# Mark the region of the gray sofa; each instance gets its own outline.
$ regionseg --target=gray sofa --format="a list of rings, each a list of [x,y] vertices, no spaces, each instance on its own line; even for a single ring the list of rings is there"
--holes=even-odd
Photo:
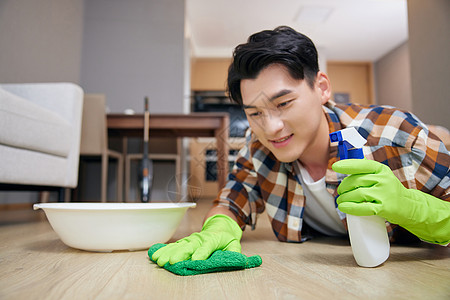
[[[0,190],[39,188],[44,190],[52,187],[57,188],[72,188],[77,187],[83,98],[83,91],[79,86],[69,83],[36,83],[32,84],[0,84]]]

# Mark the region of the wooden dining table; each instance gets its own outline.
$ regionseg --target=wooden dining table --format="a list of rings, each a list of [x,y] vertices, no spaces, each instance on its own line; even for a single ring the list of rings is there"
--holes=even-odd
[[[216,113],[201,113],[179,114],[150,114],[149,121],[149,140],[153,137],[215,137],[217,145],[217,171],[219,188],[224,187],[228,171],[228,154],[229,148],[228,144],[229,132],[229,114],[218,112]],[[124,138],[133,137],[143,137],[144,133],[144,114],[107,114],[107,121],[108,135],[111,137],[120,137]]]
[[[267,215],[263,213],[259,218],[256,229],[244,231],[241,243],[242,253],[248,256],[260,255],[263,261],[261,266],[252,269],[187,276],[176,275],[158,266],[149,260],[146,249],[139,251],[116,251],[109,253],[90,252],[70,248],[64,244],[50,226],[44,216],[38,222],[0,225],[0,299],[43,299],[47,300],[80,299],[228,299],[423,299],[450,299],[450,248],[425,243],[409,245],[391,245],[389,259],[377,268],[362,268],[356,264],[347,238],[320,237],[300,244],[279,242],[271,230]],[[201,229],[203,218],[211,204],[210,199],[197,202],[197,207],[188,210],[175,234],[170,241],[175,241]],[[44,214],[35,210],[34,214]]]

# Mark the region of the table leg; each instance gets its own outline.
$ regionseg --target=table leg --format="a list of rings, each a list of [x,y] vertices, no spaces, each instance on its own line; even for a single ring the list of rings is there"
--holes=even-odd
[[[217,144],[217,164],[218,178],[219,190],[225,186],[227,177],[229,170],[228,156],[229,152],[229,147],[228,143],[229,135],[229,117],[227,116],[222,119],[222,123],[220,128],[215,130],[215,136]]]
[[[124,188],[125,197],[122,198],[124,202],[129,202],[129,178],[130,174],[129,173],[129,169],[127,169],[127,160],[128,142],[128,138],[126,137],[122,137],[122,152],[123,162],[125,165],[123,168],[125,175],[124,173],[124,178],[122,178],[125,182],[125,190]]]

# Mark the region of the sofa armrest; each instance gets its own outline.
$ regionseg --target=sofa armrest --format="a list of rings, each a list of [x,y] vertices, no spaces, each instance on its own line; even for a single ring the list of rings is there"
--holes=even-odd
[[[1,87],[5,90],[18,96],[28,100],[38,105],[58,114],[72,124],[76,125],[76,121],[82,123],[80,118],[82,111],[78,112],[80,102],[83,103],[83,90],[77,85],[70,83],[26,83],[24,84],[1,84]],[[64,102],[60,100],[64,98]]]
[[[73,132],[72,135],[71,148],[67,160],[67,174],[64,187],[76,187],[78,179],[78,170],[80,149],[81,131],[83,96],[83,90],[78,85],[70,83],[26,83],[24,84],[2,84],[0,85],[4,90],[23,98],[56,113],[71,124]]]

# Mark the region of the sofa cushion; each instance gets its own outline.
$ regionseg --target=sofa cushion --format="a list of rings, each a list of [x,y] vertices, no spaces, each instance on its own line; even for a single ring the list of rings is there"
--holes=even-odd
[[[5,146],[0,144],[0,160],[2,161],[0,169],[0,182],[5,183],[27,185],[63,186],[67,186],[67,182],[66,177],[68,161],[67,158],[36,151],[33,151],[21,148]],[[9,159],[3,159],[7,157]]]
[[[64,157],[68,156],[71,146],[71,136],[73,133],[70,123],[54,112],[49,110],[0,88],[0,143],[8,146],[26,149]]]

